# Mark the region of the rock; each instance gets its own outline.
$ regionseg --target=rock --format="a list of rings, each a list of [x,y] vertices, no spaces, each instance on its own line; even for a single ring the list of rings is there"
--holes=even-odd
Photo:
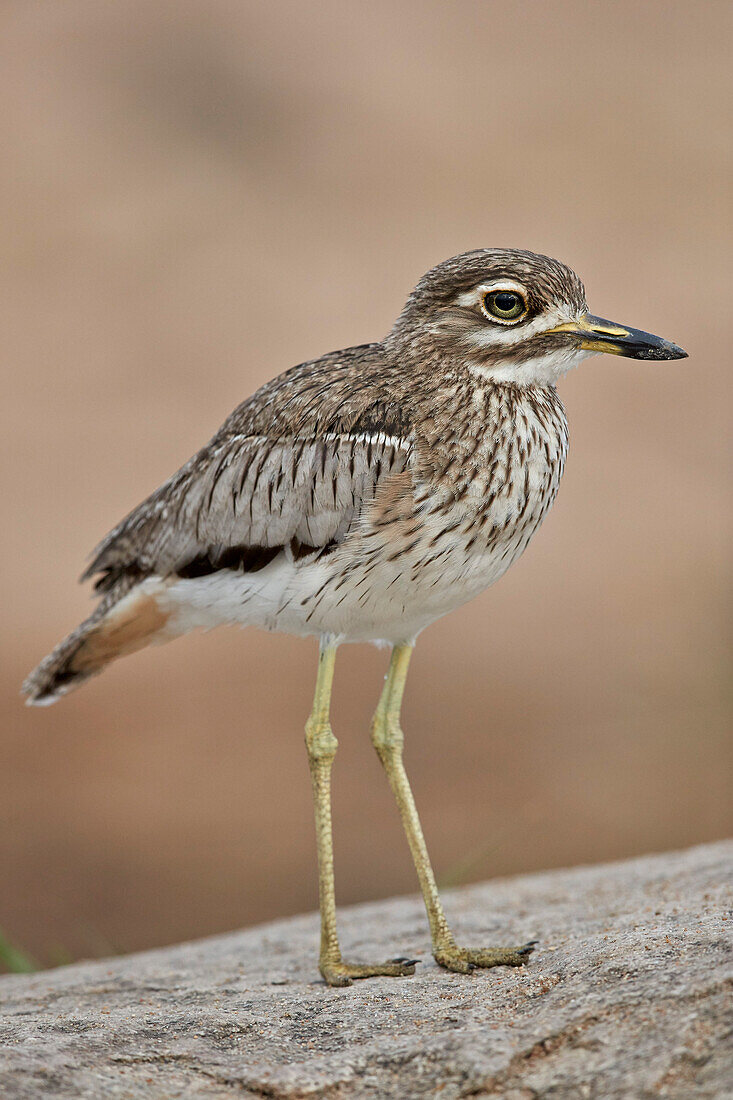
[[[371,961],[402,955],[423,958],[414,979],[370,979],[344,989],[329,989],[318,979],[315,961],[319,922],[314,914],[162,950],[0,980],[0,1095],[6,1100],[42,1097],[168,1100],[172,1098],[411,1097],[594,1098],[705,1100],[733,1096],[731,1036],[731,916],[729,911],[733,842],[613,864],[537,874],[473,886],[445,895],[459,941],[473,945],[541,940],[529,966],[520,970],[498,969],[461,976],[441,971],[431,959],[421,901],[409,897],[343,910],[341,929],[346,958]]]

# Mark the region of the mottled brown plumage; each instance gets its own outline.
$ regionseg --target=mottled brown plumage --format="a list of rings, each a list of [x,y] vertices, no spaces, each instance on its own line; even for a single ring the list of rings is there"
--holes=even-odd
[[[113,530],[97,549],[85,577],[95,577],[101,600],[96,612],[41,663],[24,684],[31,703],[51,702],[105,667],[114,658],[195,628],[233,622],[320,637],[321,648],[314,706],[305,729],[316,811],[322,925],[320,970],[331,985],[346,985],[356,978],[413,974],[415,960],[399,959],[375,965],[348,965],[341,957],[336,928],[329,776],[337,744],[329,723],[329,708],[336,647],[342,641],[389,641],[395,648],[372,726],[372,739],[395,793],[425,899],[436,961],[450,970],[525,964],[534,946],[478,949],[458,947],[445,919],[402,759],[401,702],[412,645],[422,628],[486,588],[521,554],[555,498],[567,452],[567,423],[555,386],[558,377],[591,351],[606,351],[649,359],[679,358],[682,350],[656,337],[590,316],[578,276],[557,261],[520,250],[486,249],[458,256],[434,268],[418,283],[391,332],[382,342],[335,352],[281,374],[238,407],[206,446]]]
[[[217,592],[209,618],[356,640],[408,641],[431,620],[474,595],[498,576],[521,553],[555,497],[566,454],[568,429],[554,379],[585,354],[575,331],[547,331],[587,315],[584,290],[578,277],[562,263],[527,252],[495,249],[459,255],[427,273],[414,290],[385,341],[332,353],[285,371],[237,408],[209,443],[125,519],[100,543],[86,572],[104,598],[93,615],[43,662],[24,685],[32,700],[45,701],[63,693],[104,666],[117,653],[111,645],[94,647],[107,658],[94,663],[82,650],[102,630],[112,608],[125,598],[131,616],[139,615],[136,591],[160,603],[158,629],[136,639],[136,645],[177,635],[190,625],[180,610],[196,581],[224,573],[252,576],[286,562],[290,569],[266,596],[259,580],[251,615],[247,616],[248,586],[231,587],[232,614],[221,607],[228,597]],[[522,288],[526,312],[517,326],[492,322],[476,289],[497,283]],[[201,608],[191,625],[212,625]]]

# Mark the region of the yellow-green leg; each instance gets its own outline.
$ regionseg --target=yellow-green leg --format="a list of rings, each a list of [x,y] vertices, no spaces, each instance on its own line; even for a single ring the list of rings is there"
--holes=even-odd
[[[343,961],[337,936],[336,919],[330,785],[332,766],[338,744],[330,725],[330,702],[336,653],[336,646],[323,645],[320,650],[317,680],[313,708],[306,725],[306,739],[314,796],[319,872],[319,888],[321,923],[321,934],[319,967],[324,980],[331,986],[347,986],[355,979],[377,976],[408,976],[414,974],[415,961],[406,959],[397,959],[377,965],[350,965]]]
[[[384,688],[371,727],[372,741],[386,772],[399,809],[421,887],[430,926],[434,958],[440,965],[450,970],[465,973],[476,967],[491,967],[499,965],[520,966],[526,962],[534,946],[533,942],[520,947],[475,949],[458,947],[445,916],[412,793],[403,763],[403,734],[400,723],[400,712],[412,647],[408,645],[394,647]]]

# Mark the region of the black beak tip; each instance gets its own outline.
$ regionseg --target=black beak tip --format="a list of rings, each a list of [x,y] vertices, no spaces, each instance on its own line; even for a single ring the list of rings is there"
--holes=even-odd
[[[679,346],[667,341],[660,341],[659,344],[652,344],[639,350],[636,357],[640,359],[662,361],[683,359],[688,357],[688,353]]]

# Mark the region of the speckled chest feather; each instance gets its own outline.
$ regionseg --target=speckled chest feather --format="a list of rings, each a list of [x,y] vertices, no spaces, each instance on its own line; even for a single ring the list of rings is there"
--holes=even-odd
[[[432,402],[433,414],[415,424],[406,468],[385,480],[342,547],[351,564],[333,562],[334,566],[360,573],[357,618],[362,629],[367,618],[371,634],[392,642],[398,634],[408,638],[438,617],[470,599],[500,577],[525,548],[555,498],[564,466],[568,440],[564,409],[554,389],[485,384],[466,381],[443,388],[439,402]]]
[[[336,433],[324,449],[287,445],[284,455],[273,449],[257,475],[263,490],[244,483],[253,528],[264,538],[257,522],[257,491],[267,492],[268,535],[284,548],[257,570],[220,570],[198,577],[185,577],[167,588],[161,603],[175,611],[170,629],[185,629],[233,620],[298,634],[329,634],[348,641],[380,640],[391,642],[412,638],[429,623],[468,600],[496,580],[523,551],[554,499],[565,462],[568,426],[556,390],[481,382],[466,373],[433,384],[430,402],[421,391],[412,403],[404,392],[398,404],[410,418],[410,434],[395,436],[383,431]],[[296,485],[302,480],[310,484],[314,507],[313,519],[291,530],[283,484]],[[220,469],[216,494],[228,491]],[[355,483],[359,485],[360,506],[352,509]],[[430,411],[421,416],[411,405]]]

